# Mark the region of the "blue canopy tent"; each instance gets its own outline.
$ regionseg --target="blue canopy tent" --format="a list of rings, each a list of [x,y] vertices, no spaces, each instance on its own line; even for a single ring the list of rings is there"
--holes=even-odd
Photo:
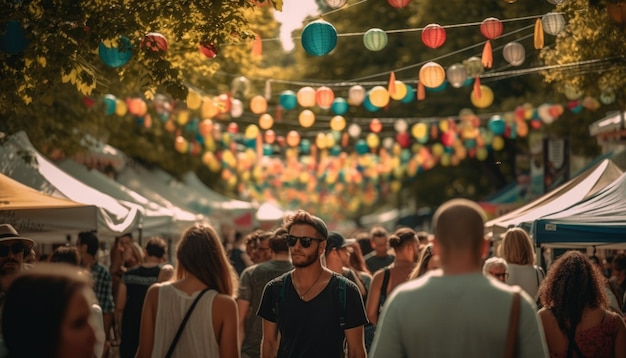
[[[539,218],[532,223],[532,231],[536,244],[546,247],[580,248],[584,247],[613,248],[621,249],[626,248],[626,172],[602,190],[560,211]]]

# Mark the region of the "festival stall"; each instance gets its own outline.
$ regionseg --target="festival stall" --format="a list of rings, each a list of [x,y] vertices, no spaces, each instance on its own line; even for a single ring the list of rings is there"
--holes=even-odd
[[[20,234],[33,239],[38,243],[61,243],[66,240],[66,236],[76,234],[83,231],[89,231],[98,229],[98,212],[96,206],[83,204],[66,199],[59,198],[41,193],[4,175],[0,174],[0,223],[12,225]]]
[[[205,217],[179,208],[174,206],[168,208],[151,201],[145,197],[110,178],[97,170],[89,170],[85,166],[69,158],[58,163],[58,166],[69,174],[88,185],[97,188],[103,192],[116,198],[139,205],[142,209],[142,213],[143,219],[141,229],[141,237],[160,236],[178,238],[184,229],[196,223],[209,221]]]
[[[116,199],[95,189],[81,182],[57,167],[34,148],[24,132],[19,132],[13,135],[8,136],[0,146],[0,172],[13,179],[36,190],[58,198],[69,199],[79,203],[95,206],[97,210],[97,225],[89,227],[96,230],[102,239],[112,239],[116,236],[126,232],[137,230],[141,222],[141,208],[136,204]],[[74,219],[79,221],[80,217]]]

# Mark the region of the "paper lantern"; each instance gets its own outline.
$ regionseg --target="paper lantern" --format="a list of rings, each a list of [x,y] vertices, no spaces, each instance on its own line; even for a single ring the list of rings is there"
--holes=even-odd
[[[316,102],[316,92],[312,87],[306,86],[307,87],[302,87],[297,93],[297,101],[300,106],[307,108],[315,106]]]
[[[518,66],[522,64],[525,60],[525,49],[521,43],[515,42],[507,43],[503,49],[503,56],[506,61],[513,66]]]
[[[259,118],[259,127],[264,130],[268,130],[268,129],[272,128],[273,124],[274,124],[274,120],[272,116],[266,113],[262,114]]]
[[[204,137],[210,136],[213,130],[213,121],[210,119],[206,119],[202,121],[201,121],[198,126],[198,131],[201,136]]]
[[[475,107],[480,108],[487,108],[493,103],[494,97],[493,91],[487,86],[481,85],[480,90],[481,94],[479,98],[476,94],[476,90],[472,90],[470,97],[471,102]]]
[[[406,7],[410,2],[410,0],[387,0],[389,4],[393,7],[398,9]]]
[[[186,153],[187,152],[189,148],[189,144],[187,140],[183,137],[179,135],[180,136],[176,136],[174,146],[176,150],[177,151],[182,154]]]
[[[481,59],[477,57],[470,57],[470,58],[464,61],[463,62],[463,66],[464,66],[468,76],[473,77],[474,77],[478,76],[484,72],[484,68],[482,64]]]
[[[406,95],[402,98],[401,102],[407,104],[405,103],[410,103],[414,101],[416,97],[415,95],[415,91],[412,86],[406,86]]]
[[[370,130],[375,133],[378,133],[382,131],[383,126],[381,122],[378,118],[373,118],[375,119],[372,119],[369,125]]]
[[[233,134],[237,134],[239,131],[239,125],[235,122],[230,122],[228,126],[227,127],[227,132]]]
[[[388,39],[387,34],[382,29],[376,28],[369,29],[364,35],[363,40],[364,46],[371,51],[379,51],[383,49],[387,45]]]
[[[141,42],[141,46],[155,52],[161,52],[165,53],[168,49],[168,43],[166,38],[162,34],[155,32],[150,32],[145,35],[143,41]]]
[[[244,134],[244,135],[246,139],[256,139],[258,136],[260,132],[259,127],[258,128],[255,124],[251,124],[246,127]]]
[[[339,115],[332,117],[330,121],[330,128],[335,131],[341,131],[345,129],[346,123],[346,119],[342,116]]]
[[[132,45],[129,39],[122,36],[118,39],[117,44],[111,44],[109,47],[104,41],[99,44],[98,50],[99,56],[102,60],[107,66],[115,68],[120,67],[124,65],[131,59],[132,55]]]
[[[323,86],[316,90],[316,102],[318,106],[322,109],[329,109],[331,106],[334,100],[334,92],[329,87]]]
[[[560,31],[564,29],[565,25],[565,20],[562,14],[558,13],[551,12],[543,16],[541,20],[544,32],[551,35],[557,35]]]
[[[376,133],[369,133],[366,138],[366,142],[369,148],[374,149],[378,148],[380,144],[380,139]]]
[[[186,100],[187,108],[194,110],[200,108],[202,104],[202,97],[199,93],[195,91],[190,89],[187,96]]]
[[[290,110],[295,108],[297,104],[297,97],[295,92],[288,90],[286,90],[281,93],[279,97],[279,103],[281,107],[287,110]]]
[[[421,37],[424,44],[428,47],[433,48],[437,48],[441,46],[445,43],[446,39],[446,33],[444,28],[438,24],[428,24],[422,31]]]
[[[234,97],[240,96],[245,97],[249,96],[250,88],[250,81],[244,76],[239,76],[235,78],[234,78],[231,83],[231,92]]]
[[[127,106],[125,102],[119,99],[116,100],[115,108],[115,112],[118,116],[122,117],[122,116],[126,115],[127,111]]]
[[[349,108],[348,102],[343,98],[339,97],[334,99],[332,105],[331,104],[331,109],[335,114],[340,115],[346,114]]]
[[[111,115],[115,113],[116,107],[116,103],[117,99],[114,95],[110,94],[106,94],[103,99],[104,107],[106,116],[107,115]]]
[[[0,51],[10,54],[14,55],[19,53],[26,49],[28,45],[29,41],[25,34],[24,30],[22,26],[21,22],[14,20],[9,20],[6,24],[4,34],[0,36]]]
[[[355,144],[355,151],[360,155],[366,154],[369,150],[369,148],[366,141],[362,139],[359,139]]]
[[[438,87],[444,82],[445,78],[445,71],[442,66],[437,63],[433,62],[429,62],[422,66],[419,72],[419,80],[425,87],[434,88]]]
[[[386,88],[382,86],[376,86],[370,90],[368,98],[370,103],[374,106],[379,108],[384,107],[389,103],[390,97],[388,92]]]
[[[322,56],[327,54],[335,48],[337,41],[337,32],[333,25],[323,20],[316,20],[306,25],[302,31],[301,42],[303,47],[307,53],[316,56]]]
[[[502,118],[501,116],[496,115],[491,117],[488,123],[488,127],[491,132],[495,135],[503,135],[506,129],[506,124]]]
[[[495,136],[492,141],[491,146],[495,151],[499,151],[503,149],[505,145],[505,143],[504,139],[500,136]]]
[[[244,106],[242,101],[238,99],[234,98],[231,102],[231,109],[230,111],[231,117],[235,118],[239,118],[243,114]]]
[[[398,132],[403,133],[401,132],[406,132],[408,128],[408,124],[406,120],[402,119],[398,119],[394,124],[394,129]]]
[[[291,147],[295,147],[299,145],[300,141],[300,135],[297,131],[291,130],[293,131],[289,131],[286,137],[286,143]]]
[[[395,100],[402,100],[406,95],[407,91],[407,87],[403,82],[399,81],[395,80],[397,81],[394,81],[395,91],[392,95],[390,92],[390,97]]]
[[[367,94],[367,95],[362,104],[364,109],[368,111],[369,112],[375,112],[379,110],[381,108],[372,104],[369,95],[369,90]]]
[[[226,94],[220,94],[216,99],[220,113],[225,113],[230,112],[232,103],[230,95]]]
[[[502,22],[498,19],[494,17],[490,17],[482,21],[480,26],[480,30],[484,37],[490,40],[496,39],[501,35],[503,31],[503,27]]]
[[[347,0],[326,0],[327,5],[332,8],[334,9],[338,9],[344,6],[347,2]]]
[[[145,101],[141,98],[132,98],[128,100],[127,99],[127,104],[128,112],[133,115],[138,116],[144,116],[147,112],[147,105]]]
[[[426,137],[428,132],[428,126],[424,123],[418,123],[414,124],[411,130],[411,133],[415,139],[418,139]]]
[[[272,129],[268,130],[264,133],[264,141],[269,144],[273,144],[275,142],[276,138],[276,134]]]
[[[351,124],[348,128],[348,133],[350,137],[354,138],[358,138],[361,133],[361,127],[357,124]]]
[[[299,115],[298,119],[301,126],[305,128],[308,128],[312,126],[315,122],[315,115],[312,111],[308,110],[303,110]]]
[[[267,103],[266,99],[262,96],[260,95],[256,95],[258,96],[253,97],[250,102],[250,107],[251,111],[255,114],[261,114],[266,112],[267,110]]]
[[[348,100],[349,104],[356,106],[358,106],[362,104],[366,96],[366,92],[365,88],[359,85],[355,85],[350,88],[348,94]]]
[[[218,55],[218,51],[215,45],[211,43],[206,43],[204,44],[200,44],[199,49],[200,52],[205,56],[210,59],[214,58]]]

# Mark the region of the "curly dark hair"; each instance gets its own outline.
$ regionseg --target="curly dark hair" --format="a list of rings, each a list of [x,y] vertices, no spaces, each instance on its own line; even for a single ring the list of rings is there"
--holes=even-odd
[[[580,322],[584,308],[599,308],[608,309],[608,300],[605,292],[603,275],[588,257],[578,251],[568,251],[553,263],[539,289],[539,298],[543,307],[552,311],[561,330],[566,334]]]

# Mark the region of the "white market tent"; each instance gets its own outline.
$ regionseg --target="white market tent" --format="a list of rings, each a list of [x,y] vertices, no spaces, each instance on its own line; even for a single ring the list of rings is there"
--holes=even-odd
[[[141,221],[141,208],[135,204],[118,200],[91,187],[74,178],[60,169],[36,150],[32,145],[24,132],[20,132],[7,137],[0,147],[0,172],[29,187],[55,197],[69,199],[79,203],[97,206],[97,231],[100,237],[110,239],[123,233],[137,230]]]
[[[142,218],[141,235],[145,237],[157,236],[174,237],[179,237],[185,229],[194,224],[209,221],[201,215],[192,213],[179,208],[167,208],[152,201],[112,179],[97,170],[90,170],[82,164],[70,159],[66,159],[58,163],[58,166],[69,174],[90,186],[97,188],[101,191],[116,198],[139,205],[142,209]]]
[[[20,235],[31,238],[39,243],[51,243],[64,242],[66,235],[76,234],[83,231],[97,230],[98,214],[96,206],[78,203],[70,200],[55,197],[41,193],[0,173],[0,223],[12,225]]]
[[[620,176],[623,172],[609,159],[605,159],[564,184],[521,207],[506,214],[485,223],[485,227],[486,231],[491,232],[494,238],[496,238],[510,227],[517,226],[525,222],[531,222],[541,217],[557,212],[574,204],[600,191]]]
[[[619,249],[626,249],[626,172],[616,180],[601,191],[558,212],[543,216],[532,222],[532,230],[535,242],[545,247],[561,247],[572,248],[591,247]]]

